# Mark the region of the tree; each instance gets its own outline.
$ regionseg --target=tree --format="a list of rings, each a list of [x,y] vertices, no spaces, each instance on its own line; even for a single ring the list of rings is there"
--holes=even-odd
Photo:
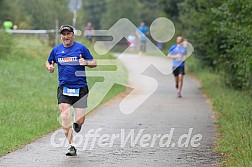
[[[84,13],[82,18],[83,22],[83,26],[87,24],[87,22],[91,22],[95,29],[100,29],[101,27],[100,23],[102,16],[103,15],[105,11],[106,5],[105,1],[95,0],[88,0],[84,2],[83,3],[83,8],[82,6]]]
[[[101,21],[101,28],[104,29],[108,29],[117,21],[122,18],[127,18],[133,22],[135,24],[139,24],[140,20],[140,5],[138,1],[132,0],[125,0],[121,1],[113,0],[107,0],[106,3],[106,10],[103,15]]]
[[[212,11],[220,20],[216,24],[219,34],[223,34],[226,37],[224,42],[218,47],[225,51],[220,55],[219,59],[219,63],[223,68],[225,72],[225,78],[227,84],[236,88],[248,90],[252,91],[252,55],[251,57],[252,49],[252,32],[251,27],[252,21],[250,18],[252,9],[252,5],[249,0],[240,0],[236,1],[229,1],[225,2],[218,8]]]
[[[195,53],[202,63],[209,66],[219,72],[224,78],[227,85],[240,89],[249,90],[252,92],[252,58],[251,54],[252,50],[251,44],[252,40],[252,31],[250,26],[252,23],[250,17],[252,13],[252,5],[249,0],[244,0],[228,1],[224,0],[218,1],[196,0],[186,0],[177,6],[179,6],[179,18],[183,27],[188,37],[192,42],[195,49]]]
[[[218,7],[223,3],[220,1],[194,0],[185,0],[183,3],[179,4],[179,8],[180,12],[179,19],[181,21],[182,25],[181,29],[185,31],[185,36],[192,42],[195,49],[196,55],[201,59],[203,63],[213,68],[215,68],[217,64],[218,60],[218,56],[221,51],[218,47],[223,42],[223,38],[227,38],[221,34],[219,34],[215,27],[215,22],[217,22],[219,18],[212,13],[212,9]]]
[[[178,7],[180,3],[184,1],[185,0],[159,0],[159,3],[163,10],[172,21],[178,23],[179,21],[179,16],[180,12],[179,7]]]
[[[59,20],[60,24],[72,24],[72,12],[71,14],[68,8],[68,0],[53,0],[55,1],[47,0],[42,1],[38,0],[32,0],[34,1],[26,0],[14,0],[16,1],[1,0],[0,13],[1,18],[3,18],[7,17],[13,20],[15,25],[16,23],[20,29],[51,29],[55,27],[55,19]]]

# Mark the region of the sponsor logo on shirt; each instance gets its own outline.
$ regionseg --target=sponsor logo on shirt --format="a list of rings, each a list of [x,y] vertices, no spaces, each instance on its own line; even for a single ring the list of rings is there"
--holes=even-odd
[[[76,62],[77,60],[78,62],[77,57],[66,57],[64,58],[58,58],[58,62],[61,63],[72,62]]]

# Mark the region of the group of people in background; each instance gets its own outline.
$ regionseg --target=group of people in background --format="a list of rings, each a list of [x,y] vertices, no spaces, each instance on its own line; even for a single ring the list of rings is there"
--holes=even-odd
[[[144,24],[146,23],[142,21],[139,26],[137,32],[136,30],[136,34],[132,34],[128,36],[128,46],[134,50],[137,45],[137,41],[139,44],[139,54],[142,55],[146,50],[146,45],[147,37],[149,34],[149,27]],[[93,27],[91,22],[89,20],[83,30],[83,36],[89,40],[92,44],[94,42],[93,38],[94,32],[94,27]]]
[[[139,46],[139,55],[145,54],[143,53],[146,52],[146,47],[147,37],[149,34],[149,27],[144,24],[146,23],[142,21],[140,24],[141,25],[137,27],[138,29],[135,34],[133,34],[129,35],[127,39],[128,41],[128,45],[131,50],[136,50],[136,46]]]
[[[182,97],[181,91],[182,91],[183,82],[183,78],[185,74],[185,60],[187,57],[187,40],[181,36],[177,36],[176,43],[175,45],[172,45],[168,51],[167,57],[171,59],[172,59],[172,66],[173,74],[175,78],[175,86],[178,91],[177,93],[177,97],[180,98]],[[135,46],[139,46],[139,55],[143,55],[146,51],[147,37],[149,34],[149,28],[145,23],[143,20],[138,27],[136,33],[128,36],[128,45],[130,49],[135,50]],[[94,29],[91,22],[88,22],[83,31],[84,37],[85,37],[91,42],[93,42]],[[156,46],[161,50],[163,46],[163,44],[161,43],[157,43]]]
[[[139,29],[137,30],[135,35],[129,35],[127,40],[129,41],[128,43],[129,47],[135,49],[136,46],[139,46],[140,47],[136,49],[139,49],[139,55],[143,55],[146,51],[147,38],[150,33],[149,32],[149,28],[145,23],[143,20],[137,28]],[[157,42],[156,46],[161,50],[163,47],[163,43]],[[138,45],[137,44],[138,42]]]

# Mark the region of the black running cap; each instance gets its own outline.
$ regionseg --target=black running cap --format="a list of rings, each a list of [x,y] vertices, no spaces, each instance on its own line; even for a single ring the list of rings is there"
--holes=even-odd
[[[66,30],[70,32],[74,32],[74,30],[72,26],[68,25],[63,25],[62,27],[61,25],[60,32],[61,35],[63,31]]]

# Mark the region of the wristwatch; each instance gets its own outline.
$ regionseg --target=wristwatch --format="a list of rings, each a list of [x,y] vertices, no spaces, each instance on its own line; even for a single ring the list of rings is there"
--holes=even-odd
[[[88,61],[86,59],[86,67],[88,65]]]

